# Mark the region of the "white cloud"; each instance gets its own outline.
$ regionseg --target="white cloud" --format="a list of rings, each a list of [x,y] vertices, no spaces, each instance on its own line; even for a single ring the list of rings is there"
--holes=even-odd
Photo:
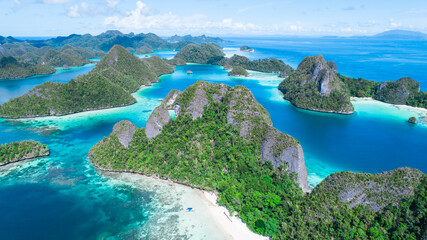
[[[17,5],[21,5],[21,4],[20,0],[14,0],[14,3]]]
[[[81,17],[87,14],[89,9],[89,7],[87,3],[86,2],[82,2],[79,6],[79,4],[74,5],[70,7],[67,15],[70,17],[77,18]]]
[[[154,13],[148,5],[140,1],[136,2],[137,7],[132,11],[128,12],[126,17],[114,16],[104,18],[104,24],[109,27],[113,27],[121,30],[136,31],[149,31],[159,33],[169,33],[173,32],[188,33],[190,32],[207,33],[211,32],[216,33],[232,33],[236,31],[246,31],[259,29],[259,27],[250,23],[235,22],[230,18],[223,19],[222,21],[209,21],[206,16],[198,14],[182,17],[176,15],[170,12],[161,14]]]
[[[106,0],[107,2],[107,6],[111,8],[113,8],[120,3],[120,0]]]
[[[394,18],[391,18],[389,21],[389,23],[390,27],[395,28],[400,27],[402,24],[398,22],[396,22]]]

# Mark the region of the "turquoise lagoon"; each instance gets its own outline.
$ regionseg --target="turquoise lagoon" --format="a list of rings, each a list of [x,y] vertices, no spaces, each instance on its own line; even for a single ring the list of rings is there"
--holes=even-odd
[[[34,161],[8,165],[0,170],[0,239],[131,239],[135,238],[154,239],[218,239],[213,226],[199,226],[200,219],[189,220],[184,210],[188,203],[183,191],[170,191],[171,187],[148,180],[140,184],[116,176],[112,177],[98,173],[87,159],[87,153],[94,144],[110,133],[114,124],[125,119],[143,128],[152,110],[161,103],[157,99],[162,98],[172,89],[182,90],[199,80],[230,85],[243,85],[248,87],[257,99],[270,113],[274,126],[298,139],[303,146],[310,183],[312,188],[331,173],[346,170],[370,172],[374,173],[405,166],[414,167],[426,172],[427,127],[410,125],[406,121],[411,115],[427,116],[426,111],[414,110],[368,100],[354,100],[356,113],[349,116],[320,113],[297,109],[282,99],[277,87],[281,80],[276,75],[252,72],[249,78],[235,78],[227,76],[227,71],[218,66],[192,64],[175,68],[176,72],[161,77],[160,82],[151,87],[144,88],[133,94],[139,102],[126,107],[79,113],[67,116],[17,120],[0,119],[0,143],[31,139],[46,143],[51,149],[51,156]],[[13,97],[23,94],[36,85],[45,81],[68,81],[76,76],[90,71],[93,65],[47,76],[0,82],[0,102],[4,102]],[[260,50],[256,48],[255,54],[265,54]],[[191,70],[193,74],[187,75],[186,70]]]

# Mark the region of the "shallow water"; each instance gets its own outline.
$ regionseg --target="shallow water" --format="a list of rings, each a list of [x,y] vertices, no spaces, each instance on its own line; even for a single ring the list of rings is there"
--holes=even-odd
[[[178,67],[173,74],[162,76],[160,82],[151,87],[144,88],[134,94],[139,102],[126,107],[74,114],[68,116],[18,120],[0,120],[0,143],[31,139],[35,139],[47,144],[51,150],[51,156],[37,160],[9,165],[0,169],[0,239],[131,239],[135,237],[150,239],[216,239],[211,226],[198,226],[196,221],[180,216],[183,205],[177,206],[165,202],[166,198],[176,199],[175,192],[159,186],[145,187],[101,175],[93,169],[86,157],[90,147],[109,134],[116,122],[126,119],[140,127],[144,126],[152,110],[160,104],[158,98],[164,98],[171,89],[183,90],[198,80],[234,85],[245,85],[251,90],[256,98],[270,113],[274,126],[299,140],[304,150],[310,185],[314,186],[331,173],[344,170],[375,172],[406,166],[414,167],[426,172],[427,127],[411,125],[405,122],[411,115],[427,116],[426,112],[411,110],[377,102],[360,100],[354,101],[356,113],[350,116],[312,112],[298,109],[282,99],[277,87],[281,80],[276,75],[251,72],[250,78],[235,78],[227,76],[227,71],[217,66],[192,64]],[[36,85],[49,80],[67,82],[75,76],[89,72],[93,65],[47,76],[0,82],[0,103],[24,93]],[[184,229],[173,237],[170,229]],[[256,48],[255,54],[267,54]],[[187,228],[177,224],[184,221]],[[193,75],[185,74],[190,69]]]

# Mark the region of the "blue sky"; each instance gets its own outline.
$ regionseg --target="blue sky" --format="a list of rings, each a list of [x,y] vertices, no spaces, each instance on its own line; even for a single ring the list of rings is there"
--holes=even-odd
[[[82,34],[86,33],[97,34],[109,29],[116,29],[126,33],[130,32],[141,33],[152,32],[162,36],[167,36],[175,34],[205,34],[219,36],[248,35],[336,35],[340,36],[361,35],[370,35],[392,29],[402,29],[427,32],[427,0],[323,0],[264,0],[260,1],[244,0],[143,0],[0,0],[0,35],[7,36],[47,36],[68,35],[72,33]]]

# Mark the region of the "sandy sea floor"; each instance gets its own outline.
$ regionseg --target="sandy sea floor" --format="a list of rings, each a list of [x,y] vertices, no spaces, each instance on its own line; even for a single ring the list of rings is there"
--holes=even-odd
[[[118,181],[130,184],[153,193],[153,202],[159,206],[161,210],[149,214],[147,222],[142,230],[142,234],[149,238],[154,237],[157,239],[203,239],[207,240],[228,239],[244,239],[248,240],[255,239],[269,239],[251,232],[242,221],[236,217],[231,217],[226,209],[216,204],[216,196],[212,193],[167,181],[136,174],[124,173],[105,173],[113,182]],[[194,210],[189,212],[187,208],[191,208]],[[157,233],[162,233],[161,237]]]

